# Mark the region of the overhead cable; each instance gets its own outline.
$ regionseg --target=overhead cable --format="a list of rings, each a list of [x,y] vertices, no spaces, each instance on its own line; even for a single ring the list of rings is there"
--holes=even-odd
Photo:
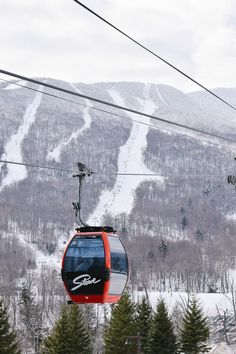
[[[187,138],[191,137],[193,139],[197,139],[193,136],[190,136],[181,132],[176,132],[167,128],[167,127],[162,128],[148,123],[142,122],[138,120],[109,111],[85,104],[80,103],[76,101],[52,94],[42,90],[36,89],[31,87],[7,80],[0,78],[0,81],[8,82],[9,84],[13,84],[20,87],[36,92],[42,93],[42,94],[68,102],[87,108],[114,116],[123,119],[143,125],[148,127],[154,129],[154,130],[171,132],[171,133],[187,137]],[[206,142],[208,143],[212,146],[221,147],[232,150],[236,150],[236,146],[235,148],[227,146],[228,145],[217,144],[211,141]]]
[[[20,84],[17,82],[15,82],[1,78],[0,77],[0,81],[3,81],[8,83],[12,85],[15,85],[22,88],[36,92],[38,92],[51,97],[55,98],[72,103],[78,104],[78,105],[82,106],[87,107],[86,105],[69,99],[63,98],[65,97],[58,96],[54,94],[46,92],[42,90],[37,89],[24,85]],[[3,89],[5,89],[4,87]],[[92,109],[92,106],[91,107]]]
[[[76,173],[79,171],[69,169],[52,167],[48,166],[35,164],[31,163],[23,163],[14,161],[4,160],[0,160],[0,163],[11,164],[29,167],[36,168],[52,170],[60,171],[63,172]],[[93,174],[101,175],[118,176],[153,176],[164,177],[155,173],[112,173],[107,173],[93,172]]]
[[[34,79],[17,74],[7,71],[0,69],[0,73],[26,81],[46,87],[62,92],[69,94],[89,100],[105,105],[131,113],[149,118],[174,126],[182,128],[202,134],[209,136],[226,141],[233,143],[235,143],[236,141],[232,139],[225,137],[212,133],[204,131],[200,129],[190,127],[183,124],[178,123],[174,122],[149,114],[118,105],[105,101],[73,91],[54,85]]]
[[[216,98],[218,99],[231,108],[236,111],[236,107],[235,107],[231,104],[218,95],[196,80],[192,78],[192,77],[176,67],[176,66],[172,64],[144,45],[139,42],[117,27],[97,13],[85,5],[81,2],[77,0],[72,0],[82,7],[94,15],[101,20],[120,33],[142,48],[146,51],[153,55],[160,60],[184,76]]]
[[[36,168],[52,170],[64,172],[74,173],[77,172],[76,170],[66,169],[59,168],[47,166],[37,164],[27,163],[23,163],[14,161],[4,160],[0,160],[0,163],[11,164],[23,166]]]
[[[0,160],[0,163],[7,164],[12,164],[16,165],[29,167],[34,168],[44,169],[53,170],[61,172],[77,173],[79,171],[66,168],[61,168],[53,167],[42,165],[30,163],[25,163],[13,161],[5,160]],[[154,173],[122,173],[116,172],[112,173],[94,172],[93,173],[93,174],[103,176],[139,176],[156,177],[165,178],[169,179],[170,177],[161,175]],[[181,175],[171,175],[171,179],[172,178],[186,178],[184,179],[193,178],[200,178],[221,177],[221,175],[217,175],[213,174],[215,175],[197,175],[193,176]]]

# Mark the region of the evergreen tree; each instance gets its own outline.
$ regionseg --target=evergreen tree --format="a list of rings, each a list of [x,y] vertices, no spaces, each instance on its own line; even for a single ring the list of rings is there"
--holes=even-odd
[[[203,314],[202,310],[200,308],[196,298],[193,297],[189,302],[185,315],[183,319],[183,326],[180,332],[180,348],[183,353],[188,354],[194,354],[205,353],[209,351],[209,349],[206,344],[209,337],[209,328],[207,322],[207,318]]]
[[[130,298],[129,294],[124,294],[119,301],[115,306],[112,312],[110,320],[105,331],[105,354],[122,354],[127,353],[131,354],[137,352],[136,348],[137,348],[135,336],[137,335],[137,326],[135,320],[135,307]]]
[[[81,309],[78,305],[72,305],[69,312],[69,335],[70,349],[69,353],[72,354],[88,354],[92,353],[92,350],[90,338],[88,331],[87,331],[84,317],[83,313]]]
[[[140,334],[141,338],[141,347],[142,353],[146,354],[148,351],[148,336],[150,328],[152,315],[152,311],[151,307],[148,303],[146,298],[144,297],[143,297],[141,302],[137,307],[137,322],[138,330]]]
[[[64,307],[62,308],[60,318],[56,323],[53,329],[51,334],[47,337],[43,344],[42,354],[91,354],[92,351],[89,334],[86,330],[86,328],[82,311],[77,305],[71,305],[69,310]]]
[[[16,339],[16,335],[15,333],[10,327],[7,313],[2,300],[0,300],[0,354],[20,354],[20,350]]]
[[[159,300],[157,304],[156,313],[153,318],[150,331],[149,337],[149,341],[148,345],[150,354],[173,354],[177,353],[176,337],[174,333],[173,324],[169,316],[165,305],[164,300]]]

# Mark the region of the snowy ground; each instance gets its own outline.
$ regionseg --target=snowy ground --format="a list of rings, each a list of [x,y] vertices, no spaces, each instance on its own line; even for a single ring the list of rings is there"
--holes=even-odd
[[[27,235],[17,233],[13,235],[12,235],[13,238],[13,236],[17,237],[21,244],[28,248],[32,251],[35,256],[35,260],[38,273],[41,267],[42,269],[42,266],[50,266],[50,267],[55,269],[59,272],[61,268],[61,260],[64,248],[65,248],[65,238],[61,236],[58,240],[58,248],[56,253],[51,255],[43,253],[43,252],[39,250],[37,244],[27,242]],[[11,236],[11,235],[7,234],[10,238]]]
[[[99,202],[95,211],[89,218],[87,222],[92,225],[101,224],[103,215],[107,213],[114,215],[122,213],[130,213],[133,206],[134,193],[139,184],[145,180],[154,180],[159,183],[163,182],[164,178],[160,177],[142,176],[117,176],[116,182],[114,188],[111,190],[104,191],[100,198]],[[154,172],[147,168],[143,161],[142,153],[146,147],[146,136],[150,127],[133,122],[133,125],[129,137],[124,145],[120,149],[118,160],[118,173],[136,173],[151,174]],[[144,99],[140,101],[140,105],[139,109],[145,112],[153,113],[156,107],[149,97],[149,86],[147,83],[144,93]],[[114,90],[109,90],[108,93],[109,93],[116,105],[125,106],[125,104],[121,96]],[[150,123],[146,117],[139,117],[140,122]],[[131,119],[133,118],[133,114],[129,114]]]
[[[230,309],[232,305],[231,304],[229,299],[231,294],[209,293],[199,293],[195,294],[197,299],[198,299],[206,316],[213,316],[217,315],[217,311],[216,304],[220,310]],[[171,312],[176,304],[178,303],[181,305],[185,305],[188,298],[188,294],[183,292],[166,292],[148,291],[149,300],[154,310],[158,299],[163,298],[168,308]],[[136,299],[137,301],[147,294],[143,291],[139,291],[141,292],[137,292]]]
[[[227,343],[220,343],[218,344],[212,348],[212,350],[208,353],[211,354],[236,354],[236,348],[233,344],[233,346],[229,346],[225,344]]]
[[[226,218],[230,220],[236,221],[236,214],[229,214],[231,215],[227,215]]]

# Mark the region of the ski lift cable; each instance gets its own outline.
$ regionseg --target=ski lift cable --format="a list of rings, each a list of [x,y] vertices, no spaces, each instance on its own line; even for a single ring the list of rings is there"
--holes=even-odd
[[[24,84],[20,84],[17,82],[13,82],[12,80],[8,80],[1,78],[0,77],[0,81],[3,81],[10,84],[18,86],[22,88],[36,92],[38,92],[48,96],[62,100],[67,102],[72,103],[85,107],[93,108],[92,106],[88,106],[88,105],[77,102],[60,96],[38,89],[23,85]]]
[[[177,132],[172,130],[167,127],[158,127],[158,126],[147,123],[125,116],[93,106],[77,102],[77,101],[72,100],[41,90],[27,86],[18,83],[11,80],[7,80],[0,77],[0,81],[3,81],[32,91],[41,93],[45,95],[65,101],[71,103],[87,108],[88,108],[120,118],[143,125],[156,130],[165,132],[170,132],[170,133],[179,135],[187,137],[187,138],[196,139],[196,137],[192,136],[190,136],[182,132]],[[230,147],[226,145],[218,144],[211,141],[205,141],[209,144],[213,146],[219,147],[223,147],[234,151],[236,148]],[[228,139],[226,138],[221,137],[221,139],[227,139],[228,142]],[[231,139],[230,142],[232,142]]]
[[[36,84],[56,90],[62,92],[99,103],[105,105],[125,111],[139,115],[168,124],[174,126],[209,136],[226,141],[233,143],[236,142],[234,139],[228,138],[212,133],[204,131],[200,129],[190,127],[180,123],[174,122],[149,114],[132,109],[105,101],[73,91],[54,85],[49,84],[35,79],[30,78],[14,73],[0,69],[0,73],[6,75],[13,77]]]
[[[222,102],[236,111],[236,107],[235,107],[231,104],[218,95],[216,94],[198,81],[194,79],[183,71],[179,69],[168,61],[144,45],[139,42],[129,35],[117,27],[97,13],[85,5],[81,2],[77,0],[72,0],[76,3],[82,7],[86,10],[91,13],[111,27],[117,31],[137,45],[157,58],[163,62],[182,75],[197,85]]]
[[[145,176],[165,178],[167,179],[174,178],[186,178],[184,179],[193,178],[204,178],[219,177],[223,177],[225,176],[213,174],[215,175],[197,175],[193,176],[181,175],[172,175],[169,177],[154,173],[115,173],[117,172],[111,173],[93,172],[92,175],[107,176]],[[53,170],[61,172],[78,173],[78,171],[67,168],[60,168],[30,163],[25,163],[14,161],[4,160],[0,160],[0,163],[5,164],[12,164],[16,165],[29,167],[34,168],[44,169]]]

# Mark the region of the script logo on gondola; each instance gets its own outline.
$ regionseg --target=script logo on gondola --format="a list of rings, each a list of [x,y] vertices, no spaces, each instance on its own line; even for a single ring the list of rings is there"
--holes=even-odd
[[[87,286],[93,284],[95,284],[101,281],[101,279],[91,278],[92,277],[88,274],[83,274],[73,279],[73,283],[77,285],[70,290],[72,291],[77,290],[79,288],[83,286]]]

